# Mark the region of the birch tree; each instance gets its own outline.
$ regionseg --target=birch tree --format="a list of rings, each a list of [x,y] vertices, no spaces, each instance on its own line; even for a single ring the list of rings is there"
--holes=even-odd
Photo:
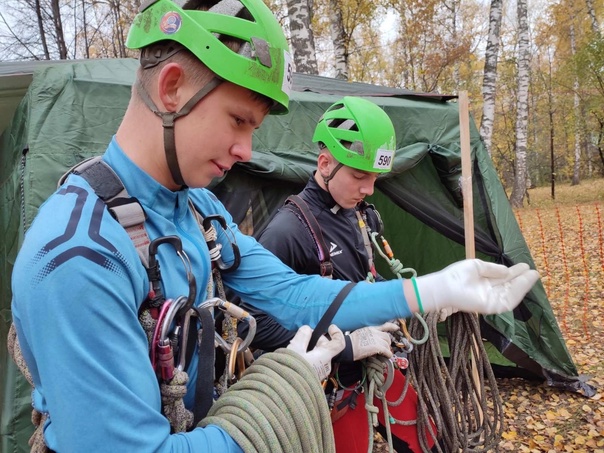
[[[291,45],[295,67],[297,72],[309,74],[318,74],[313,31],[310,26],[312,18],[312,12],[308,0],[287,0],[287,5],[289,20],[289,26],[291,37]]]
[[[516,208],[522,207],[527,185],[527,153],[528,107],[529,77],[530,54],[529,47],[529,37],[527,4],[527,0],[517,0],[518,41],[517,46],[518,50],[517,67],[517,111],[516,126],[515,130],[516,134],[515,171],[514,184],[510,200],[512,206]]]
[[[330,10],[330,28],[334,49],[334,60],[335,78],[343,80],[348,80],[348,58],[349,54],[348,49],[348,42],[343,20],[342,13],[338,0],[329,0]]]
[[[480,134],[490,157],[491,153],[496,94],[497,68],[502,16],[503,0],[492,0],[490,5],[489,22],[489,29],[485,53],[485,60],[483,84],[482,90],[483,104],[482,116],[480,126]]]
[[[581,129],[579,125],[581,116],[580,111],[579,86],[578,72],[574,71],[573,78],[573,110],[575,114],[574,117],[575,120],[574,125],[574,150],[573,173],[571,185],[578,185],[580,182],[580,174],[581,146]],[[571,54],[574,60],[577,54],[576,45],[575,25],[571,22],[570,27],[570,32]]]
[[[593,34],[597,36],[600,35],[599,30],[599,23],[596,16],[594,8],[593,0],[586,0],[586,5],[588,16],[590,17],[592,30]]]

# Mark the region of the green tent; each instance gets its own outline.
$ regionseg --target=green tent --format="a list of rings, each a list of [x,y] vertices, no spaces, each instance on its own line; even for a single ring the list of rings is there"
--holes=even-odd
[[[344,95],[366,96],[382,106],[392,119],[397,132],[398,148],[393,172],[378,180],[376,193],[371,199],[384,218],[385,233],[396,255],[405,265],[416,269],[419,275],[436,270],[465,257],[462,200],[459,182],[461,172],[458,105],[448,96],[423,95],[402,90],[357,83],[348,83],[328,78],[296,74],[290,112],[287,116],[269,116],[254,137],[252,162],[237,165],[227,176],[212,187],[246,232],[253,234],[261,230],[287,195],[300,191],[314,168],[316,148],[311,139],[316,121],[329,105]],[[11,271],[24,234],[44,199],[55,189],[58,178],[69,167],[89,156],[102,153],[119,123],[127,104],[138,62],[129,59],[59,62],[0,63],[0,118],[1,200],[0,222],[4,238],[0,246],[0,451],[10,452],[25,451],[32,428],[30,420],[30,389],[6,353],[6,339],[11,320]],[[489,343],[489,357],[497,374],[543,380],[551,385],[589,394],[594,392],[580,377],[566,347],[543,287],[540,281],[514,312],[481,318],[482,335]],[[534,264],[499,180],[473,122],[471,132],[476,251],[478,257],[510,265],[519,262]],[[388,269],[378,268],[385,276]]]

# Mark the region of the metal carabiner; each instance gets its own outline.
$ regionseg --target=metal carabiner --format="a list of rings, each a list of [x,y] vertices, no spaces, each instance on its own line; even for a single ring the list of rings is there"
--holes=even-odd
[[[247,311],[232,303],[216,297],[204,301],[199,307],[199,309],[207,309],[216,307],[235,318],[248,323],[248,333],[239,346],[237,352],[243,352],[249,347],[256,333],[256,320]],[[231,345],[217,332],[215,332],[215,340],[217,344],[225,353],[229,353],[231,349]]]
[[[214,228],[212,221],[218,221],[218,222],[225,232],[230,232],[232,236],[231,246],[233,251],[234,259],[233,264],[229,266],[223,262],[221,252],[222,244],[217,244],[215,239],[206,239],[210,253],[211,261],[216,264],[220,271],[226,273],[234,271],[239,267],[241,260],[241,255],[235,238],[222,215],[212,215],[204,218],[202,223],[204,231],[209,231]]]
[[[244,353],[238,353],[238,349],[243,340],[238,336],[233,342],[232,346],[228,355],[229,357],[227,371],[228,373],[227,378],[230,385],[236,381],[235,370],[237,363],[237,359],[239,355]]]
[[[178,319],[190,308],[192,307],[196,296],[196,280],[192,270],[192,265],[188,255],[183,251],[181,239],[177,236],[172,235],[170,236],[164,236],[154,239],[149,245],[149,266],[147,270],[152,286],[152,290],[155,295],[154,300],[160,302],[163,296],[160,284],[161,279],[160,266],[156,258],[159,245],[166,243],[170,244],[175,249],[176,253],[181,260],[185,269],[188,285],[188,296],[185,301],[186,303],[180,306],[174,317]]]

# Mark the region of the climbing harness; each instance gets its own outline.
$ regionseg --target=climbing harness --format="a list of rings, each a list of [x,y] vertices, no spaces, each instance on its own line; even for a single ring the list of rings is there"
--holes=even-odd
[[[146,215],[137,199],[130,197],[118,176],[100,157],[93,157],[78,164],[69,170],[59,181],[59,187],[71,173],[80,175],[88,182],[100,199],[104,201],[109,212],[127,232],[147,272],[149,283],[149,292],[139,311],[139,320],[147,335],[151,364],[157,375],[162,397],[162,412],[169,421],[174,432],[187,431],[206,415],[214,401],[214,356],[216,345],[228,356],[234,357],[238,367],[237,373],[231,359],[225,372],[218,396],[237,380],[254,358],[245,353],[256,332],[255,319],[244,310],[226,300],[219,273],[233,271],[240,265],[240,253],[233,235],[231,244],[234,258],[232,265],[227,265],[222,261],[221,244],[216,242],[217,234],[212,222],[216,221],[229,233],[225,219],[216,215],[203,218],[189,200],[189,205],[208,244],[214,279],[210,279],[207,294],[213,294],[214,288],[223,298],[211,298],[197,307],[194,306],[197,288],[190,260],[183,249],[181,239],[176,236],[159,237],[151,241],[144,226]],[[188,294],[172,299],[164,296],[161,286],[161,272],[159,263],[156,257],[159,246],[170,245],[183,263],[189,287]],[[250,326],[246,338],[224,338],[215,330],[213,313],[215,308],[221,311],[232,325],[241,320]],[[188,376],[186,370],[196,346],[199,354],[194,413],[185,408],[183,399],[187,391]],[[37,430],[29,441],[33,451],[46,451],[42,432],[45,416],[34,410],[31,417]],[[22,358],[19,343],[12,327],[11,354],[25,376],[31,376]]]

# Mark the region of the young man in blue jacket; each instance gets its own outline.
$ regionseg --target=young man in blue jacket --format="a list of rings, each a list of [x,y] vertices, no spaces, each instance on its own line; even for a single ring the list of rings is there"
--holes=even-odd
[[[138,234],[128,222],[118,223],[120,203],[109,208],[84,175],[75,173],[45,202],[27,233],[14,267],[12,314],[19,344],[34,385],[32,406],[44,416],[39,435],[49,449],[59,452],[88,451],[124,452],[129,451],[242,452],[241,433],[233,429],[233,416],[213,417],[214,423],[175,434],[161,411],[163,404],[147,335],[138,317],[141,306],[161,293],[176,304],[182,295],[196,307],[215,295],[210,286],[213,265],[197,216],[221,216],[226,227],[211,240],[222,247],[222,265],[234,268],[223,276],[224,283],[243,299],[273,315],[285,327],[302,331],[290,347],[313,365],[319,378],[324,377],[332,357],[344,346],[337,327],[330,330],[332,341],[322,340],[316,349],[306,353],[309,327],[313,328],[346,282],[296,274],[252,238],[241,234],[222,204],[205,187],[240,161],[250,160],[252,135],[268,113],[287,113],[292,69],[282,28],[261,0],[187,1],[182,7],[170,0],[146,1],[130,29],[127,46],[141,50],[141,64],[125,115],[102,160],[120,180],[128,194],[127,203],[134,201],[143,208],[145,221]],[[424,312],[450,307],[482,313],[498,313],[514,309],[539,276],[523,264],[508,268],[474,260],[457,263],[438,273],[416,279]],[[381,324],[392,318],[406,317],[421,309],[411,281],[393,281],[355,286],[332,321],[344,331]],[[149,274],[133,242],[142,239],[145,232],[151,245],[160,237],[169,242],[154,249],[154,260],[161,264],[161,281],[150,285],[156,276]],[[197,379],[197,358],[195,354],[186,367],[189,377],[184,400],[188,408],[193,407]],[[366,307],[366,300],[383,300],[379,307]],[[235,239],[239,253],[231,246]]]

